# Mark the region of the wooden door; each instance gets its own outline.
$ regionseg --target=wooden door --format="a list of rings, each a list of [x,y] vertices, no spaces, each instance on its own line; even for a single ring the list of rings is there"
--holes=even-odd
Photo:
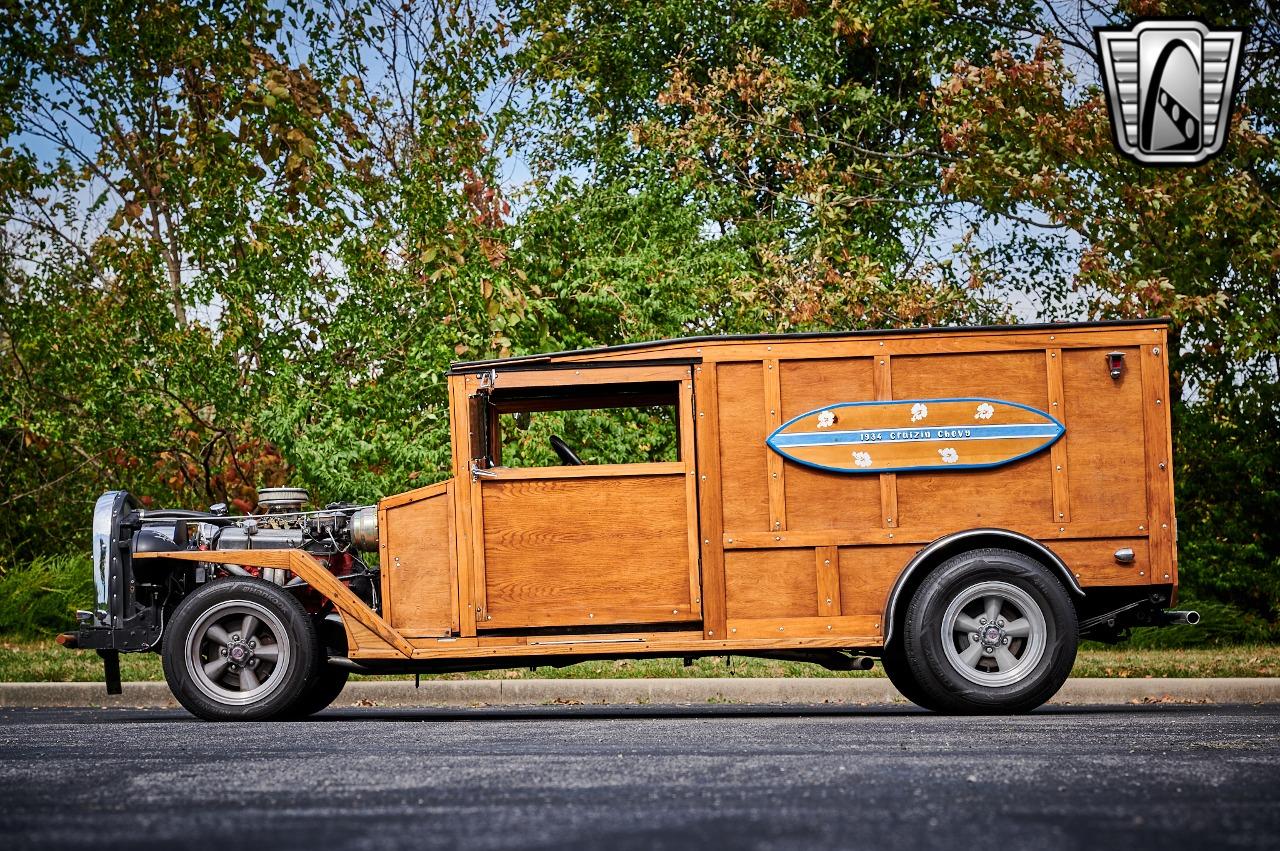
[[[477,417],[484,416],[496,447],[501,446],[499,414],[621,407],[629,400],[667,400],[678,425],[674,460],[547,466],[505,466],[497,449],[477,465],[472,477],[476,608],[478,630],[513,630],[561,628],[572,631],[701,621],[692,384],[688,365],[652,366],[494,376],[489,398],[472,407]],[[578,447],[587,456],[590,447]]]

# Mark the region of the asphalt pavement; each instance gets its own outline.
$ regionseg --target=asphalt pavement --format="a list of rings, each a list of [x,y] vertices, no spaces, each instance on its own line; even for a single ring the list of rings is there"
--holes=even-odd
[[[339,709],[299,723],[211,724],[172,710],[0,709],[0,843],[4,848],[435,849],[599,848],[922,849],[1001,851],[1064,849],[1280,848],[1280,706],[1191,706],[1051,707],[1017,718],[944,718],[905,708],[758,706],[598,707],[569,705],[537,708],[413,709]]]

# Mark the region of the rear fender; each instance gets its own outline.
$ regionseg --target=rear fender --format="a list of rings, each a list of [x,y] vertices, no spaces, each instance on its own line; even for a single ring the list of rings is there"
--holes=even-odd
[[[907,564],[899,575],[887,599],[882,622],[885,626],[884,641],[886,647],[893,638],[899,616],[903,613],[914,589],[928,572],[947,559],[962,552],[987,547],[1000,547],[1025,554],[1043,563],[1060,578],[1074,596],[1083,597],[1085,593],[1075,576],[1059,556],[1042,543],[1020,533],[998,528],[979,528],[954,533],[937,539],[919,551]]]

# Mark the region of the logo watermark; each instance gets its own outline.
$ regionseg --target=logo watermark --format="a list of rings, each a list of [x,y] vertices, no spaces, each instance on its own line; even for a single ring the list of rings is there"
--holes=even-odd
[[[1229,128],[1232,100],[1236,91],[1244,37],[1242,29],[1211,30],[1198,20],[1143,20],[1130,28],[1102,27],[1094,29],[1115,144],[1121,153],[1142,164],[1196,166],[1222,150]]]

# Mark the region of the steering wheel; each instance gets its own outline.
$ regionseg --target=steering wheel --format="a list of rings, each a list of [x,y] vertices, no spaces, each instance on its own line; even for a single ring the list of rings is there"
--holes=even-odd
[[[567,444],[559,435],[551,435],[550,442],[552,448],[557,455],[566,465],[573,466],[582,466],[584,463],[574,451]]]

